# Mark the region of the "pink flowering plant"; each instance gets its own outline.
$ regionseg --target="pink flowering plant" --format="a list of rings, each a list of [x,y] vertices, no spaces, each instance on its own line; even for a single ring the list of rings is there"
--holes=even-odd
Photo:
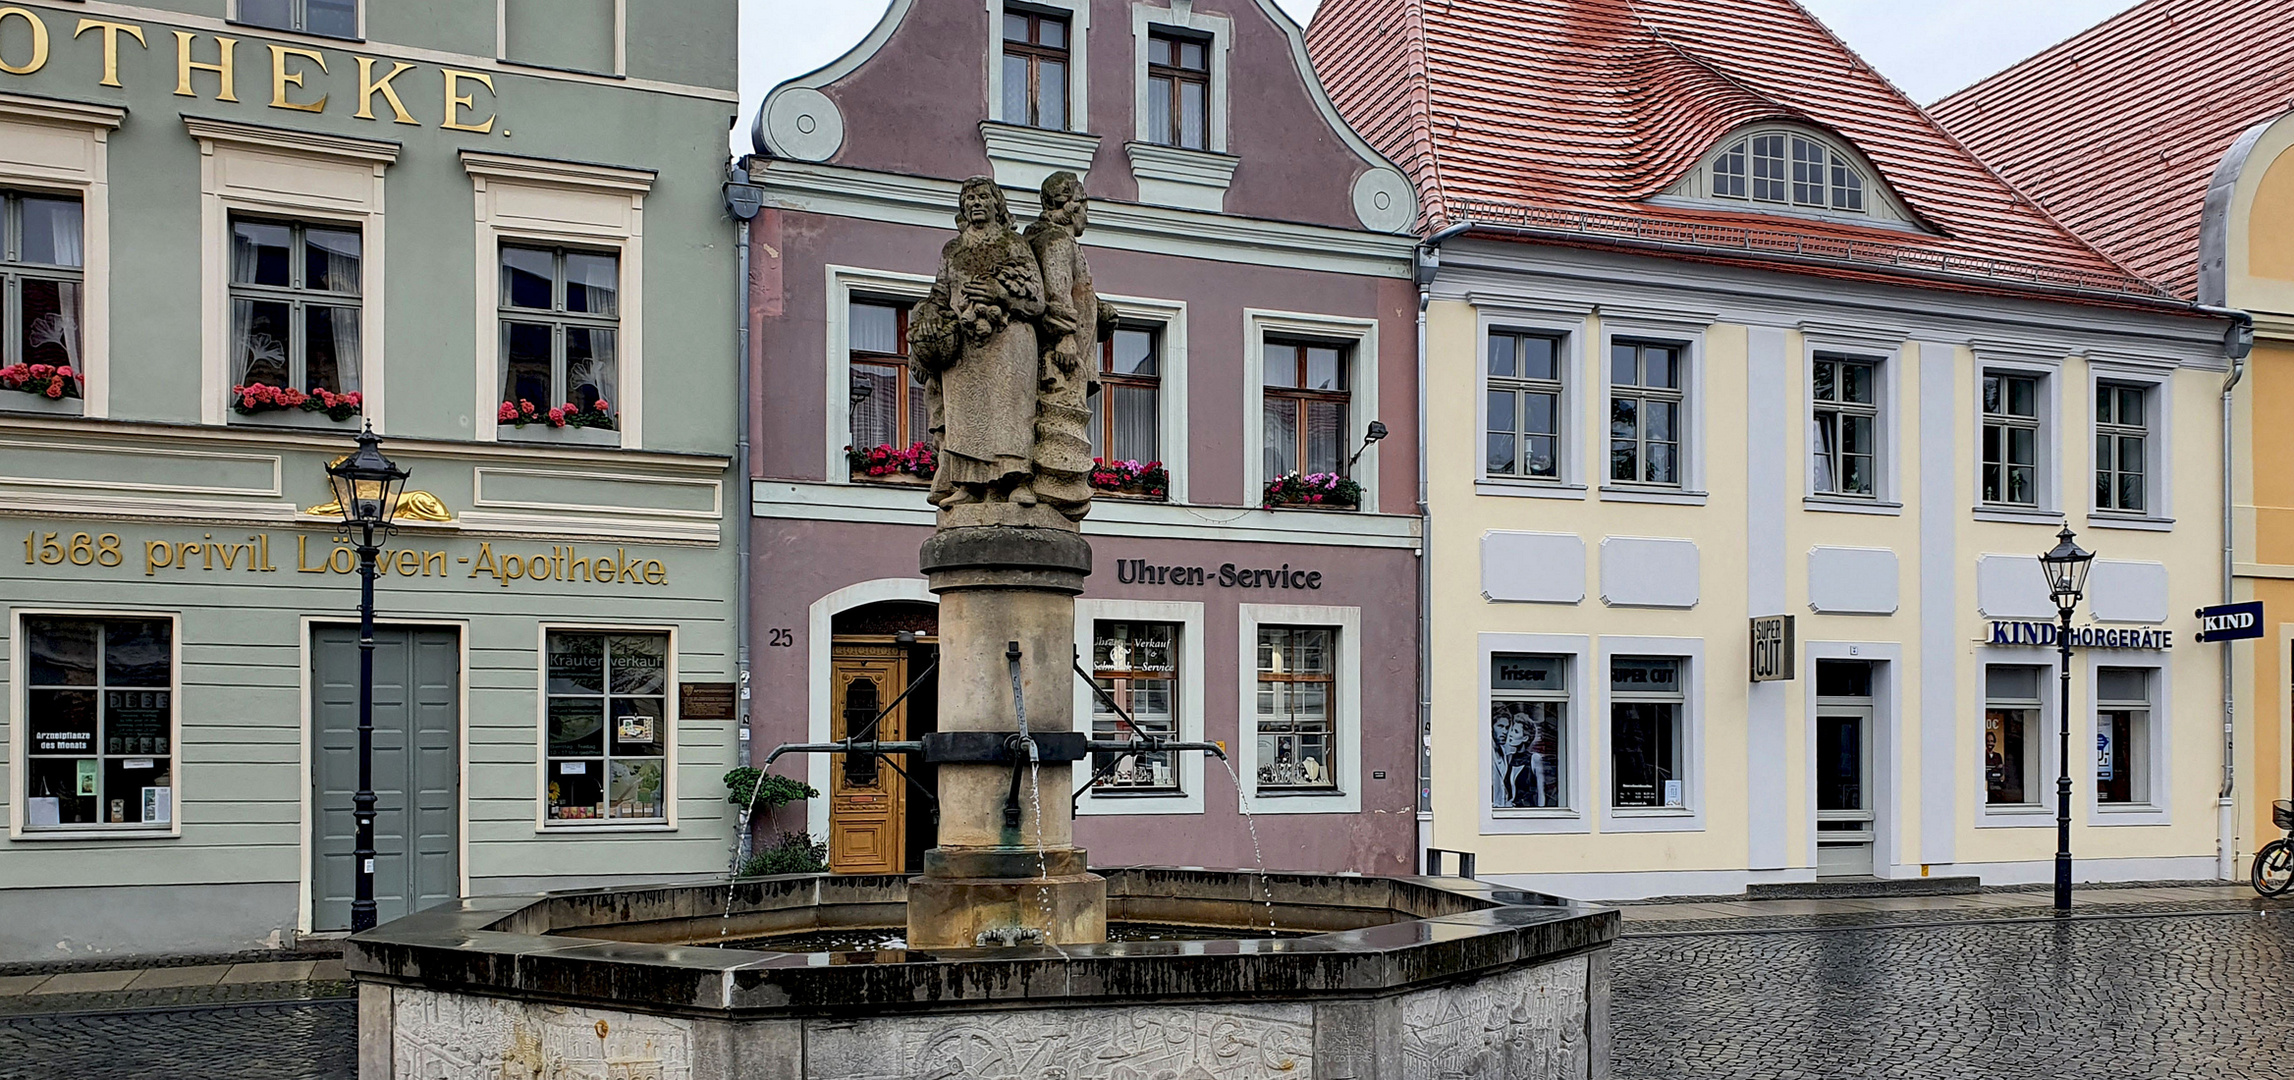
[[[71,365],[55,365],[36,363],[18,363],[0,369],[0,388],[39,396],[52,400],[81,397],[81,376]]]
[[[1263,501],[1265,507],[1300,506],[1352,509],[1361,505],[1361,487],[1357,482],[1338,473],[1311,473],[1289,472],[1268,481]]]
[[[587,410],[572,401],[558,406],[542,407],[527,399],[501,402],[497,412],[497,422],[523,428],[533,424],[555,428],[587,428],[614,429],[616,424],[610,403],[603,399],[597,400]]]
[[[1168,496],[1169,474],[1161,461],[1151,461],[1143,464],[1135,460],[1115,460],[1095,458],[1089,478],[1090,486],[1099,491],[1158,499]]]
[[[239,414],[251,416],[274,411],[298,410],[322,414],[335,421],[346,421],[358,415],[362,409],[363,397],[359,392],[337,393],[321,388],[306,393],[289,387],[258,383],[232,386],[232,408]]]
[[[856,478],[862,477],[884,479],[908,476],[929,480],[936,473],[937,456],[926,442],[918,441],[903,449],[887,444],[865,449],[847,446],[845,450],[852,475]]]

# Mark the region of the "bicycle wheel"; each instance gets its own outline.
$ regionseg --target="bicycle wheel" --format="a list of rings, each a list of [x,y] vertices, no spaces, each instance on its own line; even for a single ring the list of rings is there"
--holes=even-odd
[[[2251,873],[2251,884],[2263,896],[2277,896],[2294,887],[2294,847],[2284,838],[2268,843],[2255,855]]]

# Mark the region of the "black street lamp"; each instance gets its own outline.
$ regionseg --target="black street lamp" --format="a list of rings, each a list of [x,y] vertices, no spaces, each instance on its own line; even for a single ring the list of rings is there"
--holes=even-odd
[[[354,854],[355,890],[351,911],[352,932],[370,930],[378,923],[374,888],[376,795],[372,789],[373,715],[374,595],[380,539],[392,534],[399,493],[410,474],[379,453],[379,439],[368,424],[358,439],[358,450],[326,468],[347,533],[356,543],[361,579],[358,727],[358,789],[353,798],[356,833]]]
[[[2054,908],[2061,913],[2071,908],[2072,860],[2070,849],[2071,809],[2071,713],[2070,704],[2072,613],[2082,595],[2094,554],[2076,546],[2073,533],[2067,526],[2060,532],[2058,545],[2039,557],[2053,598],[2059,610],[2058,639],[2060,666],[2059,676],[2060,736],[2058,792],[2058,848],[2056,854]]]

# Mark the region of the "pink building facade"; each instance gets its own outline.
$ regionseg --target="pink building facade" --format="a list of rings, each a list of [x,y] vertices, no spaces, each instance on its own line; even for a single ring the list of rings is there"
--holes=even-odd
[[[1199,754],[1105,754],[1077,793],[1078,836],[1099,862],[1237,866],[1405,873],[1415,860],[1419,762],[1418,294],[1413,278],[1417,195],[1403,175],[1342,123],[1310,70],[1301,31],[1268,0],[898,0],[859,47],[825,68],[776,88],[757,117],[749,177],[765,194],[752,236],[752,721],[756,746],[835,739],[899,699],[879,734],[914,739],[938,722],[930,673],[937,614],[916,559],[933,521],[917,466],[926,437],[922,392],[906,371],[906,309],[927,294],[963,178],[994,176],[1022,226],[1037,213],[1037,185],[1054,170],[1080,173],[1094,201],[1086,246],[1099,292],[1123,317],[1103,351],[1093,433],[1106,488],[1084,525],[1097,566],[1077,609],[1075,715],[1102,739],[1154,734],[1224,743],[1236,774]],[[913,873],[932,838],[928,775],[850,777],[825,754],[776,765],[823,792],[770,824],[827,838],[836,870]]]

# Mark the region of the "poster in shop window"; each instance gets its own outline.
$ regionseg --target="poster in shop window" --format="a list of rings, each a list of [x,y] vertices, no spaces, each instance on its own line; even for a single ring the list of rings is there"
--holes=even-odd
[[[171,693],[163,690],[108,690],[105,695],[105,754],[155,755],[168,753]]]

